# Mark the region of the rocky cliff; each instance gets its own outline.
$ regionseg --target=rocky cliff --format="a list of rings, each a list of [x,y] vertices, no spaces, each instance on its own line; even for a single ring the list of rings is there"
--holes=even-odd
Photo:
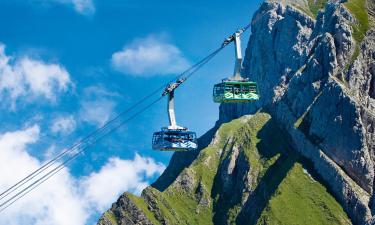
[[[375,55],[374,2],[362,0],[336,1],[310,0],[265,1],[254,15],[252,22],[252,32],[245,55],[243,74],[258,82],[261,100],[255,104],[220,105],[220,118],[216,127],[200,138],[200,152],[175,153],[166,171],[153,185],[145,189],[140,198],[126,193],[103,215],[98,224],[102,225],[125,224],[351,224],[371,224],[375,208],[374,182],[375,120]]]

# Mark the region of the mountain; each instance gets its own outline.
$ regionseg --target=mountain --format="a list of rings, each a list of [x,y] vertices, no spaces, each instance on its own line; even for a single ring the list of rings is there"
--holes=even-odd
[[[220,106],[220,116],[217,125],[199,139],[200,150],[195,152],[179,152],[174,154],[168,167],[155,183],[143,191],[140,197],[125,192],[99,220],[98,225],[133,224],[375,224],[374,176],[375,126],[375,31],[374,27],[375,5],[374,1],[356,0],[340,1],[310,0],[265,1],[253,16],[250,37],[243,65],[243,74],[258,82],[262,100],[254,104],[226,104]]]

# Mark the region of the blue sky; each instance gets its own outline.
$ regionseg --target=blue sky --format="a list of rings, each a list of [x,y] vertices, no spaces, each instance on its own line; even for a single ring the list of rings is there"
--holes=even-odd
[[[261,1],[240,0],[233,2],[218,0],[214,1],[182,0],[169,1],[83,0],[0,0],[0,136],[0,145],[4,162],[0,170],[6,170],[10,167],[21,168],[19,173],[4,171],[0,173],[10,175],[0,177],[0,188],[4,189],[48,159],[90,132],[174,76],[218,47],[226,36],[248,23]],[[70,212],[73,207],[55,206],[49,202],[62,198],[56,191],[67,193],[62,204],[75,204],[77,214],[75,224],[92,224],[99,216],[124,190],[139,193],[144,186],[153,181],[168,164],[171,154],[151,151],[151,134],[167,124],[166,104],[164,100],[92,148],[54,179],[48,182],[42,190],[54,192],[51,198],[44,198],[35,191],[25,201],[21,200],[6,213],[9,218],[17,218],[15,224],[33,224],[48,219],[55,224],[73,224],[59,217]],[[223,78],[233,74],[233,49],[231,45],[223,51],[176,92],[176,111],[178,124],[187,127],[201,135],[213,126],[218,117],[218,105],[212,102],[212,86]],[[6,157],[17,157],[25,161],[5,161]],[[243,36],[243,51],[246,47],[249,32]],[[106,183],[113,181],[111,185],[99,187],[100,182]],[[77,202],[84,202],[92,208],[87,209]],[[44,208],[33,207],[39,202],[43,202]],[[30,208],[28,215],[19,211]]]

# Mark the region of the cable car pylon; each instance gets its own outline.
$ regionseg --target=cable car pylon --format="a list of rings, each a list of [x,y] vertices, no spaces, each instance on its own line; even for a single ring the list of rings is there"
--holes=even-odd
[[[169,123],[169,126],[161,128],[161,131],[158,131],[153,134],[152,145],[153,150],[169,151],[187,151],[196,150],[198,146],[197,144],[196,133],[188,130],[186,127],[182,127],[177,125],[174,108],[174,101],[175,91],[187,78],[179,78],[176,82],[168,84],[163,93],[162,96],[168,95],[168,102],[167,107]]]
[[[234,42],[235,52],[235,64],[234,73],[233,77],[223,79],[221,83],[214,85],[213,92],[213,98],[214,102],[219,103],[247,103],[259,100],[259,95],[257,85],[257,83],[249,80],[249,78],[244,78],[241,76],[242,68],[241,38],[242,33],[249,27],[245,27],[247,28],[240,29],[236,32],[224,40],[222,47],[226,46],[232,42]]]

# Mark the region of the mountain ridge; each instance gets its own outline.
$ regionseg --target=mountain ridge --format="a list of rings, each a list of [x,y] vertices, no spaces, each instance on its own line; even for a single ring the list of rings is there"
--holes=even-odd
[[[141,198],[125,193],[112,207],[110,211],[116,223],[108,223],[110,216],[104,214],[99,224],[235,224],[243,224],[249,220],[255,224],[258,217],[266,219],[263,210],[267,208],[272,211],[272,207],[268,207],[268,201],[292,168],[296,166],[302,171],[302,164],[297,163],[298,156],[293,154],[294,151],[289,151],[291,155],[281,155],[287,152],[288,145],[284,139],[282,133],[268,114],[264,113],[258,113],[253,116],[245,116],[222,125],[217,131],[213,140],[206,148],[201,150],[199,154],[191,164],[185,168],[167,189],[159,190],[152,185],[143,191]],[[302,204],[303,208],[313,208],[319,216],[312,213],[312,217],[321,219],[326,224],[330,224],[330,221],[344,221],[339,224],[350,224],[349,220],[341,207],[321,184],[314,199],[318,199],[320,195],[324,196],[322,202],[333,217],[326,217],[318,210],[316,205]],[[174,157],[176,161],[185,159],[184,153]],[[304,211],[298,211],[296,218],[303,218]],[[310,182],[310,175],[303,174],[304,181]],[[140,206],[139,201],[145,201],[147,208]],[[332,204],[326,205],[326,198],[330,199]],[[248,218],[248,210],[252,211],[252,218]],[[266,198],[262,198],[264,193],[268,193]],[[311,190],[316,190],[315,185]],[[303,195],[307,199],[312,199]],[[128,216],[126,212],[130,212]]]
[[[285,1],[265,1],[253,16],[250,38],[243,63],[243,75],[258,82],[261,98],[257,103],[248,105],[240,104],[226,104],[220,106],[219,120],[214,127],[199,139],[200,150],[195,152],[175,153],[167,169],[154,184],[144,190],[141,197],[125,193],[99,221],[98,225],[131,224],[289,224],[294,222],[300,224],[375,224],[374,180],[375,138],[375,57],[374,2],[364,0],[332,1],[289,0]],[[308,216],[301,213],[300,209],[308,210]]]

